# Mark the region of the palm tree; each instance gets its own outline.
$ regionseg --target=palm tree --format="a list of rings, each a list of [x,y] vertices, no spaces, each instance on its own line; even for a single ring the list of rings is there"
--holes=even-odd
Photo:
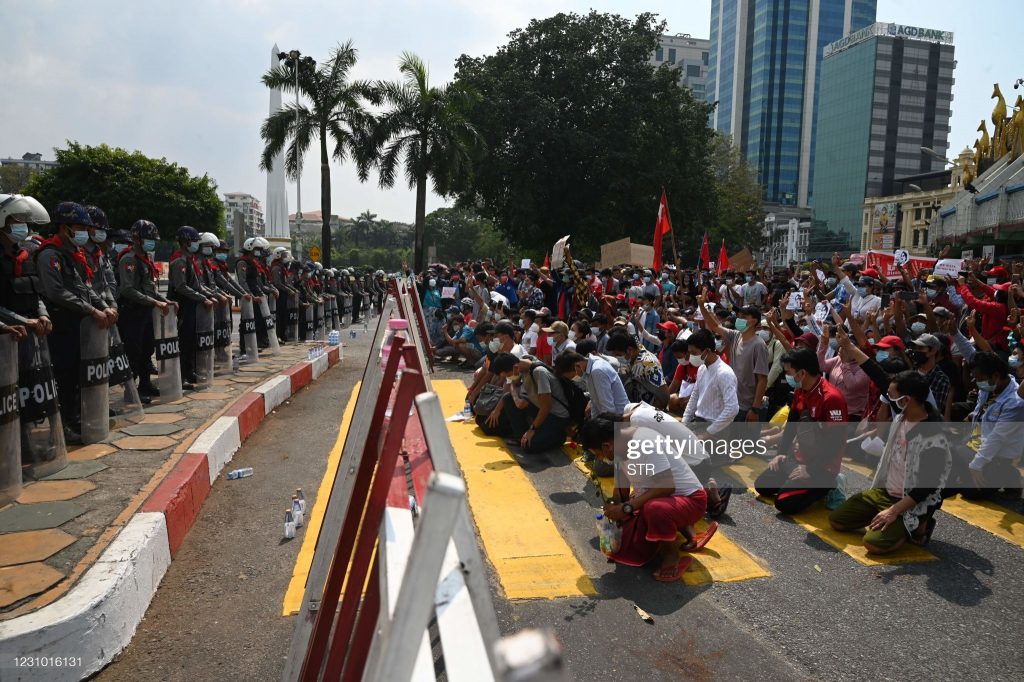
[[[352,233],[358,247],[358,237],[360,234],[366,237],[368,244],[376,225],[377,214],[367,210],[356,217],[353,226]]]
[[[416,188],[414,270],[422,273],[424,266],[424,232],[428,178],[432,180],[434,191],[442,196],[451,194],[456,186],[467,179],[471,173],[473,160],[483,147],[481,137],[467,117],[469,110],[478,99],[478,94],[457,83],[436,87],[430,87],[426,65],[415,54],[402,53],[399,68],[403,81],[378,83],[382,101],[390,105],[390,110],[379,117],[376,128],[375,142],[384,148],[377,161],[382,189],[394,186],[398,164],[402,163],[409,188]]]
[[[365,182],[372,159],[372,116],[365,108],[365,104],[378,102],[373,85],[365,80],[349,80],[349,74],[357,60],[357,53],[349,40],[333,50],[327,61],[317,66],[308,59],[298,60],[298,90],[309,104],[289,104],[269,116],[262,125],[260,133],[265,144],[260,163],[261,169],[270,171],[277,155],[287,146],[285,165],[288,175],[294,178],[301,172],[302,159],[313,142],[319,141],[321,170],[321,209],[323,218],[321,240],[325,268],[331,265],[331,239],[330,226],[331,206],[330,161],[344,162],[351,159],[356,165],[359,178]],[[266,87],[294,93],[296,89],[295,71],[287,65],[280,65],[265,73],[261,81]],[[329,153],[329,141],[333,141],[333,153]]]

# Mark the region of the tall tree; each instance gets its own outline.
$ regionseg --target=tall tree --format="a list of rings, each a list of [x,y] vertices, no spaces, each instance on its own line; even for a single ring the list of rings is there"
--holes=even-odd
[[[650,245],[662,186],[667,190],[677,241],[681,244],[713,218],[712,180],[708,172],[710,131],[706,125],[711,106],[696,100],[678,81],[677,70],[651,67],[650,61],[665,26],[648,13],[632,18],[592,12],[585,14],[559,14],[510,33],[508,43],[491,56],[458,58],[456,80],[481,93],[481,103],[471,112],[471,120],[485,140],[489,153],[485,163],[479,163],[471,182],[459,188],[459,203],[479,210],[510,239],[532,250],[546,250],[563,234],[572,232],[575,255],[596,255],[599,244],[626,236]]]
[[[760,248],[763,239],[762,232],[764,216],[762,205],[763,188],[758,184],[756,172],[726,134],[714,133],[711,143],[711,167],[715,190],[715,219],[713,233],[716,239],[724,237],[731,252],[745,246],[753,252]]]
[[[366,237],[367,244],[375,229],[377,215],[368,210],[358,215],[354,221],[352,232],[356,247],[359,243],[358,236]]]
[[[481,151],[480,137],[467,116],[479,98],[474,91],[462,84],[448,84],[440,87],[430,86],[427,68],[420,58],[410,53],[402,53],[399,68],[403,81],[379,83],[382,101],[391,108],[379,118],[375,138],[376,144],[383,148],[378,160],[381,187],[393,187],[401,163],[409,186],[416,189],[414,240],[414,262],[417,273],[423,271],[425,255],[424,242],[427,184],[429,178],[436,193],[443,196],[451,194],[457,185],[467,182],[472,173],[473,161]]]
[[[264,145],[260,166],[265,170],[271,170],[275,157],[287,146],[285,165],[287,173],[294,178],[301,173],[302,159],[313,142],[319,143],[321,172],[321,209],[323,217],[321,243],[325,268],[331,265],[331,237],[330,222],[331,208],[330,161],[354,161],[360,180],[366,181],[371,163],[372,151],[369,137],[373,120],[365,105],[377,102],[374,87],[367,81],[350,79],[350,73],[357,60],[357,52],[349,40],[332,51],[327,61],[318,65],[304,58],[294,60],[291,66],[283,64],[268,71],[261,80],[266,87],[293,93],[298,90],[308,104],[288,104],[265,120],[260,132]],[[328,151],[333,141],[333,152]]]

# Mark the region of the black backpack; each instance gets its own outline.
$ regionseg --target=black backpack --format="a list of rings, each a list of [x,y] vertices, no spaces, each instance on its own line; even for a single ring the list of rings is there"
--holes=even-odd
[[[567,400],[568,404],[559,399],[552,392],[551,397],[562,405],[568,411],[571,421],[578,426],[583,424],[585,420],[585,411],[589,401],[584,391],[572,381],[556,374],[553,369],[544,363],[538,361],[531,363],[530,369],[531,379],[535,368],[542,367],[547,369],[559,383]]]

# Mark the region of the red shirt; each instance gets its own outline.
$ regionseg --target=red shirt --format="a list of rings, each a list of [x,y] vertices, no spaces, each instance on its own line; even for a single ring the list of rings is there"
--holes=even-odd
[[[822,376],[818,383],[809,392],[799,388],[795,389],[791,406],[791,412],[805,412],[815,421],[833,423],[848,422],[847,402],[842,393]],[[835,451],[825,468],[834,475],[839,473],[846,442],[845,435],[838,432],[825,431],[823,436],[830,443],[835,441],[836,445]],[[795,456],[796,460],[802,464],[807,464],[798,447]]]
[[[699,368],[691,365],[687,360],[683,360],[677,366],[672,381],[686,382],[695,383],[696,379],[696,375]]]

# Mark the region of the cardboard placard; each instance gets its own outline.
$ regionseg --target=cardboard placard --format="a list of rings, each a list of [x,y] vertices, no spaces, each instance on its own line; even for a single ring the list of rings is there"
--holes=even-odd
[[[960,271],[964,269],[964,263],[963,259],[948,259],[940,259],[935,265],[933,273],[938,276],[945,276],[958,277]]]
[[[451,286],[453,287],[443,287],[441,295],[442,299],[455,299],[457,296],[457,287]]]
[[[564,262],[564,254],[565,248],[569,239],[569,235],[565,235],[555,243],[551,254],[550,265],[552,269],[562,268]]]
[[[529,258],[525,258],[521,260],[521,269],[529,269],[531,264],[531,259]]]
[[[910,258],[909,252],[905,249],[897,249],[894,253],[894,261],[897,266],[905,266],[909,262]]]
[[[802,310],[803,304],[803,292],[798,290],[791,293],[789,299],[787,310],[797,311]]]
[[[729,269],[736,273],[745,272],[755,269],[756,262],[749,249],[745,248],[734,254],[729,256]]]

